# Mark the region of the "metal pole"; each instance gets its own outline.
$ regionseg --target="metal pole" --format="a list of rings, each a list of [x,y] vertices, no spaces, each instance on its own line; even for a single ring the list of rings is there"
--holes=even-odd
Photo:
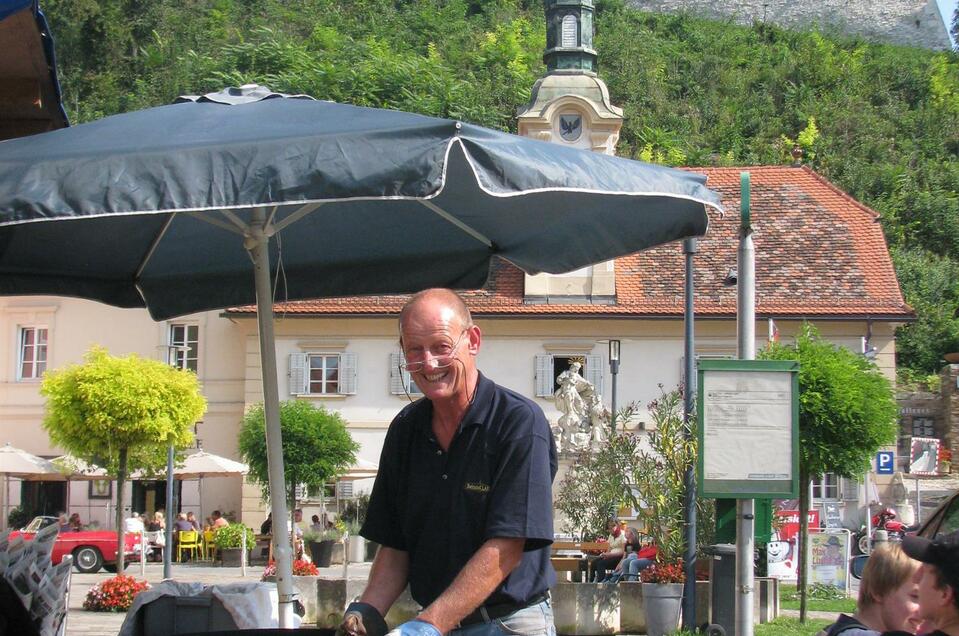
[[[279,396],[269,258],[269,236],[264,230],[266,211],[262,208],[254,208],[244,244],[254,261],[261,368],[266,426],[267,452],[271,507],[274,521],[273,528],[274,556],[276,567],[276,580],[279,602],[278,615],[280,628],[294,628],[293,610],[295,599],[292,575],[292,550],[290,536],[290,529],[284,521],[288,518],[286,501],[285,474],[283,460],[279,405]]]
[[[683,248],[685,259],[684,319],[684,342],[685,384],[683,392],[685,432],[688,439],[692,434],[692,426],[695,421],[695,390],[696,384],[694,313],[694,256],[698,250],[696,238],[683,240]],[[691,632],[696,629],[696,594],[695,590],[696,536],[696,485],[695,466],[689,466],[685,475],[684,527],[685,541],[684,564],[685,579],[682,606],[682,628]]]
[[[165,532],[165,544],[162,550],[163,556],[163,578],[168,579],[172,578],[172,571],[173,523],[175,518],[173,509],[174,503],[174,486],[173,481],[174,459],[174,448],[172,443],[168,446],[167,453],[166,492],[166,504],[167,516]]]
[[[755,360],[755,252],[751,234],[749,203],[750,185],[749,172],[741,174],[741,223],[737,273],[737,332],[738,358],[745,360]],[[735,619],[735,636],[753,636],[754,578],[753,560],[754,544],[754,501],[750,499],[737,499],[736,586],[737,597]]]
[[[872,534],[871,511],[871,499],[870,476],[870,470],[867,470],[864,476],[865,495],[866,505],[865,519],[866,537],[866,547],[865,554],[871,554],[872,546]]]
[[[241,537],[241,577],[245,578],[247,574],[247,539],[246,528],[245,525]]]
[[[921,489],[920,480],[918,476],[915,478],[916,496],[915,521],[917,525],[921,523]]]
[[[609,344],[609,365],[612,378],[611,405],[611,416],[610,420],[611,428],[611,434],[615,435],[616,431],[617,415],[617,380],[620,362],[620,350],[621,342],[617,339],[610,339]]]
[[[617,385],[618,369],[611,364],[613,368],[611,371],[612,378],[611,399],[611,421],[612,433],[615,434],[616,430],[617,404]]]
[[[140,531],[140,570],[141,578],[145,578],[146,574],[146,568],[147,544],[144,531]],[[169,578],[165,572],[164,574],[164,578]]]

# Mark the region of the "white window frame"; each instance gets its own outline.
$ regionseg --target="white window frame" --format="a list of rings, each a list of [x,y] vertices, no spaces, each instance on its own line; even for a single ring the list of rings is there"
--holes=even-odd
[[[402,351],[390,353],[390,367],[389,371],[390,383],[390,393],[393,395],[402,396],[419,397],[423,394],[413,379],[411,374],[402,367],[405,362],[405,357]]]
[[[535,358],[534,375],[535,393],[536,397],[551,399],[558,388],[556,384],[555,362],[556,358],[583,358],[584,362],[582,370],[583,377],[594,386],[595,392],[603,396],[603,387],[605,363],[602,355],[586,354],[579,352],[564,353],[556,352],[557,353],[537,354]]]
[[[168,323],[167,340],[169,349],[168,361],[170,365],[182,370],[189,369],[199,374],[199,352],[200,328],[198,323],[187,322]],[[178,329],[183,329],[183,338],[180,342],[175,338],[174,331]],[[196,340],[190,340],[190,329],[196,329]],[[188,351],[183,349],[189,347]]]
[[[357,378],[356,380],[357,355],[351,352],[333,351],[310,351],[290,354],[289,389],[291,395],[304,396],[331,397],[356,394]],[[317,357],[334,357],[338,358],[337,371],[337,390],[333,392],[313,392],[314,384],[310,379],[311,359]]]
[[[822,475],[812,477],[812,501],[815,502],[827,501],[831,502],[836,501],[840,501],[842,495],[841,490],[842,482],[840,477],[834,473],[828,472]]]
[[[17,332],[17,360],[16,375],[17,381],[37,381],[41,379],[46,370],[49,357],[49,329],[47,325],[38,324],[34,325],[19,325]],[[24,365],[27,361],[25,356],[27,346],[31,347],[31,356],[29,361],[33,369],[30,375],[23,375]],[[34,336],[32,345],[26,345],[25,333],[33,331]],[[43,331],[43,344],[39,344],[39,336]],[[43,355],[41,360],[39,354],[42,349]]]

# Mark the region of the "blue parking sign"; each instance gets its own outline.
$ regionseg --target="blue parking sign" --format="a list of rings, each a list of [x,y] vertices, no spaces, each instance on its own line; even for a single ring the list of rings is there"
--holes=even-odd
[[[890,451],[881,451],[877,453],[876,460],[876,473],[882,475],[889,475],[894,474],[895,463],[894,452]]]

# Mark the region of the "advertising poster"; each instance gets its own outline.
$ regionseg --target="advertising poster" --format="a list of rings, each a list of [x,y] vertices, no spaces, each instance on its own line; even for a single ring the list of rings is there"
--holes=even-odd
[[[778,531],[774,535],[774,539],[767,543],[767,568],[769,576],[781,579],[797,579],[798,554],[799,510],[775,510],[774,514]],[[808,523],[810,528],[818,528],[820,524],[820,515],[819,510],[808,510]]]
[[[848,569],[847,565],[850,545],[848,532],[836,533],[824,533],[811,533],[809,539],[809,555],[808,566],[809,582],[832,586],[845,591],[848,585]]]

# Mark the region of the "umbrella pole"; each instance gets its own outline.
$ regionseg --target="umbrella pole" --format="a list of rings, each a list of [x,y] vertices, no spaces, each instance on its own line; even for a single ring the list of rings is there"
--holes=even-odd
[[[293,605],[295,598],[292,575],[292,549],[290,539],[290,530],[283,521],[287,518],[286,494],[279,407],[279,398],[269,257],[269,237],[264,231],[267,211],[263,208],[253,208],[252,220],[247,229],[244,246],[250,253],[254,261],[258,327],[266,429],[270,500],[274,523],[272,527],[277,588],[279,600],[279,628],[293,628]]]

